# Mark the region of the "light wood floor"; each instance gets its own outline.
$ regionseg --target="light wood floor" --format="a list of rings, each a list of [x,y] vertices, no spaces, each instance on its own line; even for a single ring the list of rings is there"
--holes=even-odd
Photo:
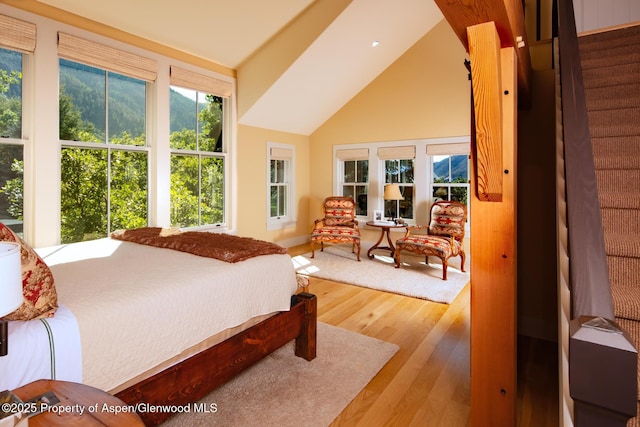
[[[309,291],[318,297],[319,321],[399,345],[398,352],[345,409],[331,426],[441,426],[452,427],[469,425],[470,405],[470,311],[469,307],[470,289],[468,284],[450,306],[320,279],[312,278]],[[558,408],[556,344],[520,337],[518,344],[519,361],[518,386],[519,392],[518,427],[549,427],[558,425]],[[308,252],[308,244],[289,249],[293,256]]]

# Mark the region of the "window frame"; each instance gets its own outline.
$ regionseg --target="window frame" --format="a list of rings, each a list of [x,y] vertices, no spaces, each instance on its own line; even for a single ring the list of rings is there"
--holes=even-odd
[[[295,145],[276,142],[268,141],[266,145],[266,205],[267,231],[277,230],[296,226],[295,181],[295,175],[296,171],[295,162],[296,154]],[[278,187],[286,187],[286,192],[285,215],[271,216],[271,190],[274,185]],[[271,165],[271,160],[284,160],[285,170],[284,172],[285,182],[281,183],[271,181],[272,172]],[[276,154],[276,152],[289,151],[290,158],[286,159]]]
[[[191,87],[180,86],[175,84],[169,84],[167,93],[178,88],[196,92],[196,148],[192,150],[190,149],[180,149],[172,148],[170,140],[171,130],[169,134],[168,146],[170,163],[173,156],[190,156],[198,158],[198,185],[199,189],[198,196],[198,224],[181,227],[181,228],[194,230],[214,228],[228,228],[229,220],[229,176],[228,135],[226,128],[229,124],[227,117],[229,109],[229,100],[224,97]],[[222,221],[213,223],[202,223],[202,172],[203,160],[204,158],[221,159],[223,163],[223,192]],[[210,95],[221,97],[222,101],[222,144],[221,151],[206,151],[200,149],[198,134],[199,136],[200,122],[198,117],[200,105],[199,96],[201,95],[205,96]],[[169,188],[171,185],[171,171],[169,171]],[[169,206],[171,210],[171,195],[169,195]],[[171,120],[171,111],[169,107],[169,120]],[[180,225],[171,223],[172,227]]]
[[[370,174],[370,162],[369,158],[357,157],[352,158],[346,157],[344,158],[338,158],[338,185],[340,189],[339,194],[344,196],[344,188],[348,186],[353,188],[354,200],[356,204],[356,217],[361,218],[368,218],[370,210],[369,195],[370,181],[371,183]],[[357,191],[358,187],[364,187],[365,191],[364,194],[367,196],[365,214],[358,213],[359,206],[358,208],[359,201],[357,197]],[[355,170],[356,180],[352,182],[345,180],[346,174],[346,162],[351,162],[355,162],[354,166]],[[366,180],[361,181],[357,180],[358,170],[358,162],[363,162],[367,161],[367,175]]]
[[[62,160],[62,152],[66,149],[106,150],[106,157],[107,161],[106,170],[106,222],[107,228],[105,233],[105,237],[114,231],[112,219],[112,202],[111,198],[112,188],[112,154],[115,152],[127,152],[144,153],[146,157],[147,171],[146,182],[146,225],[149,225],[150,213],[150,156],[148,126],[150,118],[150,95],[153,83],[139,79],[135,79],[144,84],[145,90],[145,128],[144,132],[145,140],[144,145],[135,145],[115,144],[112,142],[112,136],[109,132],[109,96],[110,90],[109,86],[110,78],[110,74],[128,77],[120,73],[81,62],[74,61],[59,57],[58,64],[63,60],[89,66],[99,70],[104,71],[104,79],[105,103],[104,108],[105,130],[104,141],[78,141],[58,139],[59,143],[60,157]],[[61,189],[60,196],[61,200],[60,211],[60,219],[63,220],[62,211],[62,175],[59,176]],[[64,243],[62,240],[62,221],[60,224],[60,240]],[[59,64],[58,71],[58,79],[60,79],[61,68]],[[63,163],[60,160],[60,169]]]
[[[31,210],[31,202],[33,198],[31,189],[32,187],[31,173],[26,173],[34,168],[30,154],[32,149],[30,141],[30,135],[29,130],[31,125],[30,104],[32,89],[30,82],[32,78],[33,69],[32,65],[33,53],[21,50],[4,45],[0,47],[5,50],[14,52],[21,55],[21,116],[21,126],[19,138],[11,137],[4,137],[0,135],[0,144],[6,146],[21,147],[22,151],[23,170],[22,179],[22,220],[12,219],[1,221],[14,229],[18,235],[24,238],[29,237],[30,231],[27,223]]]
[[[413,195],[411,202],[411,216],[400,216],[400,206],[404,200],[387,201],[383,199],[383,216],[388,217],[399,218],[411,222],[415,222],[416,190],[416,162],[415,158],[411,159],[407,158],[399,158],[397,159],[380,159],[384,173],[384,177],[381,181],[382,185],[381,194],[384,194],[384,187],[388,184],[397,184],[404,197],[407,188],[411,188]],[[410,161],[413,174],[413,182],[404,182],[400,179],[402,164],[403,161]],[[398,175],[398,179],[396,180],[387,181],[388,174],[386,170],[386,162],[392,162],[397,162]],[[385,205],[389,202],[395,202],[395,214],[388,215]]]
[[[469,207],[470,185],[470,179],[469,175],[470,169],[470,162],[469,155],[454,153],[449,154],[442,154],[435,156],[430,156],[430,162],[432,174],[432,177],[430,185],[431,189],[430,193],[432,197],[432,202],[436,201],[433,195],[436,187],[448,187],[447,200],[451,200],[452,188],[466,188],[467,199],[466,206]],[[451,161],[453,156],[466,156],[467,160],[467,181],[463,183],[451,182]],[[434,182],[433,169],[436,163],[436,157],[447,157],[449,161],[449,181],[438,183]]]

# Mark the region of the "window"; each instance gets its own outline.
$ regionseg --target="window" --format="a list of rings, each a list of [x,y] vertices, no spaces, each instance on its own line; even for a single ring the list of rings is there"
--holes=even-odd
[[[432,201],[445,200],[449,200],[458,201],[468,206],[469,182],[469,144],[461,143],[456,144],[439,144],[427,146],[427,154],[431,156],[432,172],[431,193]]]
[[[102,69],[60,58],[60,91],[59,95],[61,155],[61,242],[68,243],[105,237],[113,230],[147,226],[148,186],[148,165],[146,135],[146,82]]]
[[[21,234],[23,218],[23,166],[22,115],[22,53],[0,48],[0,221],[16,232]]]
[[[385,184],[395,183],[399,185],[401,195],[403,196],[403,200],[385,200],[384,207],[385,216],[393,218],[413,219],[414,183],[414,159],[404,159],[402,160],[385,160]]]
[[[172,226],[189,227],[209,225],[219,225],[226,222],[226,186],[227,166],[226,159],[227,151],[224,128],[226,104],[230,93],[230,85],[213,78],[172,66],[171,71],[170,104],[170,138],[171,160],[170,196],[171,222]]]
[[[148,155],[146,135],[147,118],[147,84],[155,80],[157,72],[157,62],[120,50],[60,32],[58,36],[59,75],[59,138],[61,142],[61,242],[67,243],[106,237],[112,230],[145,226],[148,222]]]
[[[344,162],[343,191],[343,195],[346,196],[352,197],[356,203],[356,215],[367,216],[367,201],[368,179],[368,160],[349,160]]]
[[[359,220],[374,218],[374,213],[382,211],[384,218],[400,218],[409,224],[425,224],[428,220],[435,193],[444,195],[452,200],[459,200],[466,203],[469,194],[468,171],[469,137],[459,137],[347,144],[334,146],[334,171],[333,188],[334,194],[356,195],[358,202],[365,201],[366,207],[358,205]],[[403,200],[384,200],[386,184],[397,185]]]
[[[398,184],[403,200],[384,200],[384,215],[393,218],[400,218],[409,220],[413,220],[414,216],[414,200],[415,188],[414,184],[415,152],[415,146],[406,146],[402,147],[381,147],[378,151],[378,157],[384,161],[384,184]]]
[[[282,227],[293,222],[295,217],[294,207],[293,209],[294,192],[295,150],[295,146],[286,144],[279,144],[271,142],[267,144],[268,171],[269,177],[267,201],[268,199],[268,229],[273,229]]]
[[[22,236],[24,216],[24,146],[26,142],[23,135],[23,64],[35,50],[36,28],[34,24],[0,14],[0,221]]]
[[[340,162],[341,170],[339,177],[343,197],[344,196],[352,197],[356,203],[356,215],[361,216],[368,216],[368,196],[369,174],[369,159],[368,161],[369,149],[364,149],[351,149],[337,150],[336,155]]]

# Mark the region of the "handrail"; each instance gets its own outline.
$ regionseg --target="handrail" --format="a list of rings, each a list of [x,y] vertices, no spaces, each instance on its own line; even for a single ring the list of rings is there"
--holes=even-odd
[[[630,338],[615,322],[596,179],[576,29],[572,0],[558,0],[558,48],[564,154],[566,217],[568,232],[569,278],[571,297],[571,317],[569,337],[569,388],[573,404],[574,421],[576,426],[625,426],[628,419],[636,415],[637,403],[637,353]]]
[[[563,121],[565,148],[565,160],[568,213],[568,223],[570,228],[569,241],[571,260],[572,317],[587,316],[597,316],[609,319],[614,319],[601,217],[584,90],[572,1],[561,0],[559,4],[559,42]]]

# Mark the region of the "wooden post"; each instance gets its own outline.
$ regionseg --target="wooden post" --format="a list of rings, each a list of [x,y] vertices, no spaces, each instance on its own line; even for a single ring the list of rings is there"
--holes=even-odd
[[[316,356],[317,322],[317,299],[315,295],[304,292],[294,295],[295,300],[304,304],[305,311],[303,315],[300,335],[296,337],[295,346],[295,352],[296,356],[301,357],[308,361],[313,360]]]
[[[495,25],[491,22],[468,28],[477,142],[472,148],[472,179],[477,189],[470,197],[471,217],[481,219],[471,225],[471,426],[505,426],[516,425],[517,379],[517,327],[516,306],[517,302],[516,211],[517,65],[516,53],[513,47],[501,48]]]

